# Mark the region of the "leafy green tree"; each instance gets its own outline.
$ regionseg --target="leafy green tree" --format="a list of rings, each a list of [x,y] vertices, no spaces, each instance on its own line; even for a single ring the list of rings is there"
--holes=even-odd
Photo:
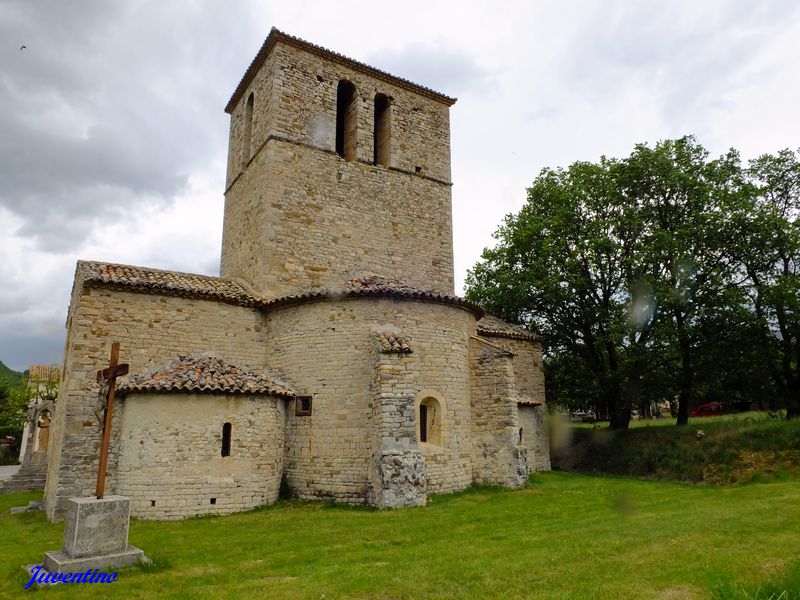
[[[629,423],[633,398],[626,393],[625,384],[634,376],[628,370],[641,371],[647,355],[635,349],[647,344],[653,325],[655,312],[644,285],[632,304],[631,291],[642,278],[645,266],[640,262],[643,227],[638,208],[620,193],[617,177],[619,163],[604,159],[599,164],[575,163],[565,170],[544,169],[528,191],[528,202],[517,215],[509,215],[496,234],[497,246],[484,251],[482,260],[467,275],[467,297],[483,304],[491,312],[512,322],[525,324],[543,333],[550,366],[549,379],[562,384],[550,389],[565,396],[575,393],[563,368],[578,359],[585,368],[580,372],[587,383],[583,388],[586,404],[610,415],[612,426],[623,428]]]
[[[624,161],[622,193],[641,207],[641,217],[645,224],[642,246],[650,284],[654,289],[662,326],[658,331],[667,338],[662,344],[673,351],[676,358],[676,389],[678,396],[678,425],[686,424],[697,392],[696,377],[703,332],[712,324],[721,324],[722,317],[736,301],[730,290],[737,266],[731,252],[731,241],[740,234],[733,216],[748,201],[748,192],[738,154],[733,150],[718,159],[709,160],[707,151],[690,136],[675,140],[665,140],[652,148],[639,144],[629,158]]]
[[[760,348],[766,356],[775,356],[770,371],[779,395],[787,409],[787,419],[800,417],[800,285],[800,223],[797,218],[800,211],[800,161],[797,154],[789,150],[784,150],[774,155],[765,155],[751,162],[749,172],[756,190],[752,206],[742,217],[745,234],[739,247],[741,265],[747,277],[745,283],[756,325],[761,331]]]
[[[733,151],[713,161],[692,136],[658,143],[654,148],[638,144],[628,159],[602,159],[598,164],[576,163],[565,170],[544,169],[528,191],[528,201],[517,215],[509,215],[495,235],[498,244],[484,253],[467,278],[467,296],[504,319],[528,325],[544,334],[549,394],[574,406],[583,394],[585,404],[609,413],[612,428],[627,428],[632,407],[678,396],[678,424],[687,424],[690,406],[698,396],[698,369],[704,365],[702,345],[719,339],[718,329],[726,330],[742,301],[739,288],[730,286],[740,272],[729,242],[740,234],[741,219],[734,218],[747,204],[750,192],[737,153]]]

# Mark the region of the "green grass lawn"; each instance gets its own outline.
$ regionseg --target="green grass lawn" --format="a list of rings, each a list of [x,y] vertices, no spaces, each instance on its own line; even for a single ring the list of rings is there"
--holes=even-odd
[[[238,515],[171,522],[132,521],[129,541],[155,560],[155,568],[121,571],[116,584],[58,585],[39,591],[55,597],[188,598],[481,598],[769,598],[774,592],[789,591],[781,600],[800,597],[800,565],[796,562],[800,541],[800,484],[794,481],[719,487],[555,473],[535,475],[527,487],[516,491],[481,488],[454,495],[434,497],[427,507],[389,511],[362,510],[314,503],[289,502]],[[44,551],[60,548],[63,526],[48,523],[43,513],[8,514],[8,508],[35,498],[35,494],[0,494],[0,534],[3,546],[0,597],[18,597],[27,579],[19,565],[41,562]]]

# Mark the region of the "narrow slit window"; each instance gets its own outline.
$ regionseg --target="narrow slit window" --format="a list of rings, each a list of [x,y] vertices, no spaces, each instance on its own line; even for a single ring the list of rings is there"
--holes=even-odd
[[[245,109],[245,117],[244,130],[242,140],[242,145],[241,162],[243,169],[247,164],[251,157],[251,147],[252,127],[254,100],[254,95],[252,92],[248,97]]]
[[[374,123],[374,164],[388,167],[390,163],[391,123],[390,98],[384,94],[378,93],[375,97],[374,110],[375,108]]]
[[[232,427],[231,423],[225,423],[223,426],[223,428],[221,454],[222,457],[230,456],[231,439]]]
[[[442,435],[441,430],[442,420],[441,407],[439,402],[433,396],[423,399],[419,406],[419,441],[436,446],[442,446]]]
[[[357,95],[355,85],[348,80],[340,80],[337,89],[336,139],[336,153],[348,161],[356,158],[357,118]]]

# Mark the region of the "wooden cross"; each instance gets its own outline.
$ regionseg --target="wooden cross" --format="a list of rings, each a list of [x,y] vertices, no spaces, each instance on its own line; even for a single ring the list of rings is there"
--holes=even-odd
[[[113,341],[111,351],[109,367],[105,369],[97,371],[97,382],[103,386],[108,385],[108,394],[106,402],[101,446],[96,489],[96,498],[103,499],[105,483],[112,418],[113,405],[115,394],[116,378],[127,374],[129,370],[129,364],[118,364],[120,343]]]

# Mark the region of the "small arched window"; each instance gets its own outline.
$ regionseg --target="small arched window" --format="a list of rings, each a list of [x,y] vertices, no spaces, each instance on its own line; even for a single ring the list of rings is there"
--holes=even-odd
[[[251,147],[252,127],[254,100],[254,94],[251,92],[247,100],[245,108],[245,118],[243,135],[242,140],[242,145],[241,160],[242,168],[244,168],[250,160],[252,151]]]
[[[337,89],[336,139],[336,153],[346,160],[352,160],[356,158],[357,118],[357,95],[355,86],[352,82],[345,80],[340,80]]]
[[[439,402],[435,398],[429,397],[421,401],[419,408],[419,442],[441,445],[441,424],[442,416]]]
[[[221,456],[223,457],[230,456],[231,439],[232,427],[231,423],[227,422],[223,425],[222,439]]]
[[[390,101],[389,97],[381,93],[375,95],[374,108],[374,165],[390,166],[391,122]]]

